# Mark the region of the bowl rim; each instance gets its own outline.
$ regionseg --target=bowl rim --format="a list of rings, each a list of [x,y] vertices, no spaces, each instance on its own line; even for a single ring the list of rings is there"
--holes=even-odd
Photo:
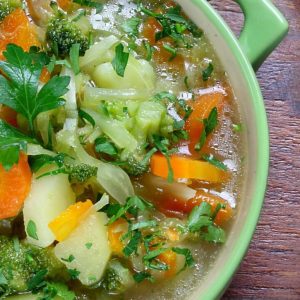
[[[223,272],[218,272],[215,277],[214,285],[205,289],[205,293],[198,296],[200,300],[207,299],[215,299],[220,298],[225,291],[244,257],[249,247],[259,219],[264,200],[267,184],[269,165],[269,133],[266,112],[262,95],[255,73],[248,59],[242,49],[236,37],[225,21],[207,1],[199,0],[191,0],[206,16],[215,27],[226,42],[229,48],[232,52],[240,68],[240,72],[244,77],[248,88],[248,92],[251,98],[255,117],[257,141],[257,148],[256,175],[252,201],[249,211],[245,220],[243,233],[236,241],[230,259],[223,264],[222,268]]]

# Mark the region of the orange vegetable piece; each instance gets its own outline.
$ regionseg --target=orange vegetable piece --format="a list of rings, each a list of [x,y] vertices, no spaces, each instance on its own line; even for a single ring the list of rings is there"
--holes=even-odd
[[[88,200],[84,202],[78,202],[70,206],[64,211],[56,218],[52,221],[49,223],[48,227],[51,229],[55,236],[56,240],[60,242],[66,239],[71,233],[79,224],[82,219],[84,218],[85,214],[93,205],[92,200]]]
[[[24,202],[30,191],[32,174],[25,154],[21,154],[18,163],[16,164],[8,171],[5,170],[1,164],[0,167],[0,219],[10,218],[17,216],[22,208]]]
[[[227,172],[220,169],[207,162],[198,160],[191,159],[186,157],[174,155],[170,157],[170,162],[174,175],[174,179],[183,179],[181,178],[190,179],[196,179],[209,182],[218,183],[223,183],[228,176]],[[151,158],[150,165],[152,174],[165,178],[167,178],[169,173],[167,159],[163,155],[159,154],[154,154]]]
[[[70,7],[72,3],[72,1],[70,0],[57,0],[57,2],[60,8],[62,8],[64,10],[68,10]]]
[[[218,92],[219,93],[207,94],[197,97],[194,101],[189,101],[188,105],[192,107],[193,111],[187,121],[186,120],[185,129],[189,135],[189,149],[192,154],[195,153],[194,147],[199,141],[201,134],[203,130],[203,125],[202,120],[207,118],[214,107],[216,107],[219,114],[222,110],[222,106],[225,97],[222,93]]]
[[[180,240],[180,236],[178,232],[175,228],[168,228],[168,229],[165,233],[167,239],[172,242],[176,242]]]
[[[31,46],[40,46],[40,43],[37,38],[36,30],[30,22],[26,14],[22,9],[18,8],[6,17],[0,24],[0,59],[3,59],[3,52],[8,44],[12,43],[22,47],[24,51],[28,51]]]
[[[0,104],[0,119],[1,119],[14,126],[17,127],[17,114],[14,110],[9,107]]]
[[[174,71],[181,72],[184,70],[184,59],[182,55],[178,54],[174,59],[170,60],[172,54],[164,48],[164,44],[169,45],[167,46],[175,47],[173,40],[169,37],[166,37],[157,41],[156,41],[155,37],[156,33],[160,32],[163,29],[160,23],[153,17],[150,17],[145,21],[143,29],[142,34],[149,42],[153,46],[155,46],[155,50],[153,56],[154,60],[159,64],[167,64],[169,68],[173,69]]]
[[[41,82],[46,83],[50,80],[51,74],[46,67],[44,67],[41,74],[40,79]]]
[[[126,221],[123,219],[118,219],[118,220],[108,226],[108,237],[109,241],[112,251],[115,255],[122,256],[123,254],[123,250],[124,246],[125,246],[121,240],[121,237],[126,233],[128,229],[128,225]]]
[[[233,216],[233,211],[229,203],[222,198],[218,196],[202,191],[197,191],[196,197],[192,199],[187,201],[186,206],[187,207],[189,213],[195,206],[200,206],[202,202],[206,202],[210,204],[212,212],[215,211],[216,208],[219,203],[222,204],[226,205],[226,207],[221,209],[218,213],[215,219],[215,223],[218,225],[223,225],[230,220]]]
[[[164,272],[164,276],[167,278],[169,278],[177,274],[177,255],[171,250],[167,250],[159,255],[157,258],[162,262],[166,264],[169,268],[168,270]]]

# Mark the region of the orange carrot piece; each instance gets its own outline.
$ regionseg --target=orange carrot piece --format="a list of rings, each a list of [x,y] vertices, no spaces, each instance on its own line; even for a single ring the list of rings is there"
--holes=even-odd
[[[189,101],[189,105],[192,107],[193,111],[192,113],[186,122],[185,126],[185,130],[189,133],[189,148],[192,153],[194,153],[194,149],[195,145],[199,142],[200,137],[203,130],[203,125],[202,120],[207,118],[214,107],[216,107],[219,113],[221,112],[224,99],[225,96],[221,93],[217,92],[219,93],[207,94],[198,97],[193,101]]]
[[[220,169],[207,162],[196,160],[191,159],[186,157],[174,155],[170,157],[170,162],[173,172],[175,179],[196,179],[209,182],[218,183],[223,183],[228,176],[227,172]],[[151,159],[150,164],[152,174],[165,178],[169,177],[168,176],[168,164],[167,160],[163,155],[159,154],[154,154]]]
[[[167,278],[173,277],[177,272],[177,255],[172,250],[168,250],[164,252],[157,257],[159,260],[167,265],[169,269],[168,270],[164,272],[164,277]]]
[[[24,51],[28,51],[31,46],[40,46],[40,43],[37,38],[36,30],[30,22],[25,12],[21,9],[16,9],[3,20],[0,25],[0,60],[4,58],[3,55],[3,51],[5,51],[7,45],[11,43],[22,47]]]
[[[61,8],[66,11],[67,10],[69,9],[72,3],[72,1],[70,0],[57,0],[57,2],[60,8]]]
[[[21,154],[18,163],[16,164],[8,171],[5,170],[1,164],[0,167],[0,219],[3,219],[17,216],[22,208],[24,202],[30,191],[32,174],[25,154]]]
[[[126,233],[128,229],[128,225],[126,221],[123,219],[118,219],[118,220],[108,226],[108,237],[111,248],[114,255],[122,256],[123,254],[123,249],[125,246],[121,240],[121,237]]]
[[[55,236],[56,240],[60,242],[66,239],[76,227],[77,227],[87,211],[94,205],[91,201],[92,200],[88,200],[84,202],[78,202],[70,206],[64,211],[56,218],[52,221],[50,222],[48,226],[51,230]]]
[[[46,83],[50,80],[51,74],[46,67],[44,67],[41,74],[40,79],[40,80],[42,83]]]

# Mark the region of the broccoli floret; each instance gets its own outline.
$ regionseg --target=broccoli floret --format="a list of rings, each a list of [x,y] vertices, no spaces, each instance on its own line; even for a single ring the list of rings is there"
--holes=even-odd
[[[89,41],[88,37],[84,35],[84,34],[77,24],[73,21],[68,19],[65,15],[60,15],[52,18],[48,24],[46,36],[47,36],[47,40],[51,48],[58,52],[57,54],[62,57],[69,55],[70,50],[73,44],[80,44],[79,55],[83,56],[89,47]]]
[[[17,8],[21,7],[21,1],[19,0],[0,0],[0,21],[1,21],[8,15]]]
[[[41,249],[28,244],[24,242],[19,242],[8,237],[0,236],[0,297],[6,295],[28,291],[28,283],[40,270],[48,270],[44,278],[62,281],[67,281],[69,278],[66,268],[55,256],[52,247]]]
[[[77,182],[82,183],[86,181],[90,178],[97,175],[97,172],[98,168],[96,167],[85,164],[82,163],[82,164],[75,165],[65,164],[66,173],[70,174],[69,175],[69,181],[72,182]]]
[[[134,283],[133,277],[129,269],[125,268],[118,260],[114,260],[110,261],[102,282],[102,287],[108,292],[114,294],[118,294],[122,293],[133,285]]]

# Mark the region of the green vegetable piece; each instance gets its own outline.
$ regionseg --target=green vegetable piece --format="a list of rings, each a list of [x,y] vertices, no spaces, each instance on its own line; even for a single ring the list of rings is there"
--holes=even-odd
[[[91,248],[93,245],[93,243],[89,242],[90,243],[86,243],[85,245],[87,249],[91,249]]]
[[[222,162],[220,161],[211,154],[210,155],[206,154],[204,154],[203,153],[202,158],[205,160],[216,167],[220,169],[225,171],[227,170],[227,166]]]
[[[54,279],[63,282],[67,281],[69,278],[67,271],[63,264],[58,260],[56,258],[54,254],[53,247],[49,247],[44,249],[40,249],[22,241],[20,241],[18,250],[16,252],[13,238],[9,238],[4,236],[0,236],[0,254],[1,252],[0,261],[0,293],[7,295],[28,292],[30,288],[35,290],[43,287],[43,283],[45,280]]]
[[[134,232],[132,237],[126,246],[123,250],[124,255],[127,257],[128,257],[134,253],[136,253],[138,248],[139,242],[141,241],[142,235],[140,231],[136,230]]]
[[[96,124],[95,121],[92,116],[83,110],[79,109],[79,116],[83,119],[90,123],[94,128]]]
[[[30,220],[27,225],[26,231],[28,235],[29,236],[34,239],[37,240],[38,240],[37,230],[36,225],[34,221]]]
[[[12,12],[17,8],[21,7],[21,1],[17,0],[1,0],[0,3],[0,21],[1,21]]]
[[[147,271],[144,271],[137,273],[133,275],[133,277],[135,281],[135,282],[140,283],[145,280],[149,280],[149,281],[153,282],[154,279],[153,278],[150,273],[146,272]]]
[[[187,267],[193,267],[195,264],[195,262],[190,249],[186,248],[173,247],[172,250],[174,252],[180,255],[184,255],[185,257],[185,264],[183,268],[183,270]]]
[[[70,49],[70,60],[72,68],[73,71],[75,75],[79,74],[80,73],[79,60],[80,45],[78,42],[77,44],[73,44]]]
[[[70,78],[66,76],[54,76],[39,90],[40,81],[39,80],[42,70],[47,65],[43,53],[31,52],[24,52],[22,48],[13,44],[9,44],[4,53],[6,61],[0,61],[0,68],[7,76],[0,75],[0,95],[1,93],[0,103],[4,104],[21,114],[28,120],[31,133],[34,133],[34,121],[38,114],[56,108],[65,104],[65,100],[61,98],[68,90],[67,88],[70,82]]]
[[[124,51],[124,47],[122,43],[121,43],[117,45],[115,49],[115,56],[112,62],[112,65],[117,74],[121,77],[124,77],[125,71],[128,61],[129,57],[129,53],[125,52]]]
[[[71,49],[74,44],[79,44],[80,46],[79,53],[80,57],[84,55],[87,49],[89,49],[89,41],[88,37],[84,35],[84,34],[77,24],[73,21],[68,19],[64,14],[59,14],[54,17],[49,21],[46,33],[46,37],[49,44],[55,54],[60,57],[64,58],[69,55]]]
[[[140,18],[134,17],[133,18],[127,19],[122,26],[122,29],[128,34],[132,36],[137,37],[139,33],[139,27],[142,21]]]
[[[218,124],[218,112],[216,107],[214,107],[211,111],[208,117],[208,118],[203,120],[204,127],[201,134],[199,141],[195,146],[195,150],[198,151],[200,151],[204,145],[209,134],[215,129]]]
[[[165,43],[163,44],[163,48],[171,54],[170,59],[169,57],[169,61],[172,61],[177,55],[177,50],[169,45]]]
[[[211,76],[214,69],[213,64],[211,63],[209,63],[207,67],[207,68],[202,71],[202,77],[203,81],[208,81],[208,80]]]
[[[109,155],[111,156],[115,156],[118,154],[118,150],[114,144],[109,141],[109,139],[104,136],[101,137],[96,139],[95,142],[95,148],[96,152],[100,153],[104,153]]]
[[[89,8],[94,8],[96,9],[96,13],[100,13],[101,12],[103,8],[103,4],[98,2],[87,0],[73,0],[73,2],[78,4],[82,6],[91,7]]]
[[[25,135],[4,121],[0,119],[0,162],[4,169],[8,171],[14,164],[18,163],[19,157],[19,151],[26,151],[28,143],[36,143],[38,142],[34,139]]]
[[[76,269],[69,269],[67,270],[69,275],[71,276],[69,277],[73,280],[76,280],[80,274],[80,273],[81,272]]]
[[[56,296],[63,300],[75,300],[76,296],[74,292],[69,290],[66,284],[55,282],[46,282],[46,286],[44,288],[42,292],[42,298],[37,298],[40,300],[48,300],[55,299]]]

